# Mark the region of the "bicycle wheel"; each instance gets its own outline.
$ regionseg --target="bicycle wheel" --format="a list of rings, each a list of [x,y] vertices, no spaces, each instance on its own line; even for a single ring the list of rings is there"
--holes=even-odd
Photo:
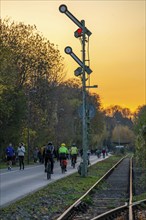
[[[61,163],[61,172],[64,173],[65,173],[65,169],[64,160],[62,160]]]
[[[73,168],[75,168],[75,160],[73,160]]]
[[[65,168],[63,163],[61,166],[61,169],[62,173],[65,173]]]
[[[51,163],[49,161],[47,164],[47,179],[51,179]]]
[[[47,179],[51,179],[51,173],[47,172]]]
[[[75,168],[75,158],[73,156],[72,161],[72,167]]]

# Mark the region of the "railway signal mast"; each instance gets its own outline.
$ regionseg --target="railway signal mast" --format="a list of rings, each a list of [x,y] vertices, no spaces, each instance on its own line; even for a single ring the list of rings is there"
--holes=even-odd
[[[78,27],[78,29],[74,32],[74,36],[77,38],[82,37],[82,61],[74,54],[72,48],[69,46],[68,45],[65,49],[65,53],[69,54],[79,65],[80,67],[77,68],[74,73],[76,77],[82,75],[82,86],[83,104],[82,116],[83,130],[83,144],[82,142],[83,148],[83,162],[81,168],[81,176],[86,177],[87,175],[87,168],[88,164],[87,159],[87,119],[87,112],[86,93],[86,73],[89,75],[92,71],[89,67],[85,65],[85,50],[86,38],[86,34],[88,37],[92,34],[85,26],[85,21],[83,20],[79,21],[71,12],[69,12],[66,5],[62,4],[61,6],[60,4],[59,10],[62,14],[63,13],[69,17]]]

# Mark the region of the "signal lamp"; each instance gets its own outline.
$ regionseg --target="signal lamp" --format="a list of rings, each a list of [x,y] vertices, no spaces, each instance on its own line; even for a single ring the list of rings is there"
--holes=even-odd
[[[78,28],[74,33],[74,36],[77,38],[82,36],[83,32],[82,28]]]
[[[92,72],[92,70],[88,67],[90,66],[85,66],[85,72],[86,70],[87,74],[91,74]]]
[[[72,48],[68,46],[65,48],[65,53],[67,54],[71,54],[72,52]]]
[[[82,68],[83,67],[79,67],[74,71],[74,75],[78,77],[79,76],[83,73]]]
[[[63,4],[61,6],[60,4],[59,10],[61,13],[65,13],[67,10],[67,6]]]

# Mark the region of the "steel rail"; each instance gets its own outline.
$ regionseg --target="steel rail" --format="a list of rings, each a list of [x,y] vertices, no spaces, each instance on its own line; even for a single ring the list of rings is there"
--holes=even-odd
[[[141,203],[146,203],[146,199],[142,199],[144,200],[140,200],[132,203],[132,205],[133,207],[139,205],[143,204]]]
[[[87,189],[87,192],[83,195],[75,202],[66,210],[65,211],[61,216],[56,219],[59,220],[67,220],[70,218],[68,217],[72,215],[71,212],[73,213],[81,203],[81,201],[85,196],[89,194],[92,189],[103,180],[109,175],[116,166],[118,166],[118,163],[119,165],[121,161],[127,157],[127,155],[125,156],[119,160],[116,164],[101,177],[88,191]]]
[[[121,206],[106,212],[107,213],[103,213],[91,219],[91,220],[95,220],[100,219],[101,220],[110,217],[110,219],[113,215],[115,218],[115,214],[118,214],[123,211],[128,210],[128,204],[126,203],[125,205]]]
[[[122,211],[126,211],[124,210],[128,211],[129,216],[129,220],[133,220],[132,204],[132,158],[130,159],[129,172],[129,204],[127,203],[123,206],[121,206],[106,212],[99,215],[91,219],[91,220],[104,219],[108,219],[108,217],[110,217],[114,216],[120,212]]]
[[[130,184],[129,188],[130,190],[129,195],[130,193],[129,198],[129,220],[133,220],[133,216],[132,205],[132,193],[133,195],[132,188],[133,184],[131,183],[133,182],[132,179],[133,175],[132,177],[132,157],[130,160]]]
[[[105,213],[99,215],[91,219],[92,220],[96,220],[100,219],[100,220],[104,219],[105,220],[109,218],[110,219],[112,218],[110,217],[115,217],[115,215],[121,212],[126,211],[128,212],[128,203],[124,205],[111,210]],[[133,203],[130,205],[134,208],[137,208],[137,206],[142,205],[144,202],[146,205],[146,199],[143,199],[145,200],[141,200]]]

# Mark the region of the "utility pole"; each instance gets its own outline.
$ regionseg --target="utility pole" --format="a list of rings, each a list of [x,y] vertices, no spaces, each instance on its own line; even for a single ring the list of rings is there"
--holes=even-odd
[[[82,177],[87,176],[87,164],[88,166],[87,157],[87,110],[86,106],[87,108],[86,97],[86,81],[85,64],[85,22],[83,19],[81,22],[83,27],[83,31],[82,48],[82,54],[83,70],[82,81],[83,97],[83,121],[82,119],[83,127],[83,164],[81,170],[81,175],[84,176]]]
[[[86,95],[86,73],[89,74],[91,74],[92,70],[87,66],[85,64],[86,59],[85,58],[85,49],[86,39],[86,35],[89,36],[92,34],[85,26],[85,21],[81,19],[81,23],[74,15],[73,16],[69,10],[68,12],[67,6],[63,4],[64,5],[60,5],[59,10],[61,13],[65,13],[79,28],[74,32],[74,36],[77,38],[82,38],[82,61],[74,54],[72,48],[69,46],[68,45],[65,49],[65,53],[69,54],[80,66],[74,71],[75,76],[79,76],[82,75],[82,96],[83,100],[82,119],[83,138],[82,142],[83,152],[83,161],[81,169],[81,175],[82,177],[86,177],[87,175],[87,165],[88,167],[87,158],[87,114]]]

